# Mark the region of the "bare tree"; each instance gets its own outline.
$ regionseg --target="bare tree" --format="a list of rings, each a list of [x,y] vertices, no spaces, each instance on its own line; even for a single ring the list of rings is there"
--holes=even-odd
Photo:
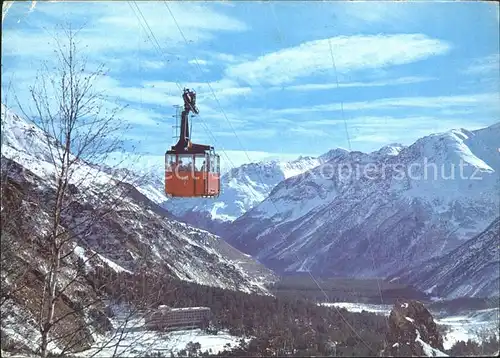
[[[87,264],[103,262],[102,254],[113,254],[113,247],[107,248],[104,242],[99,242],[99,230],[119,210],[126,210],[133,205],[127,198],[134,189],[133,185],[143,180],[129,171],[117,170],[124,167],[123,161],[110,166],[106,165],[108,155],[121,151],[123,141],[121,137],[128,127],[117,115],[123,107],[114,104],[98,87],[99,79],[106,75],[103,65],[92,68],[87,59],[79,52],[78,32],[66,27],[63,38],[55,37],[58,62],[54,67],[45,62],[30,92],[33,108],[18,101],[18,105],[25,118],[29,119],[40,128],[33,130],[32,146],[26,150],[35,152],[42,165],[36,168],[36,176],[43,176],[44,182],[41,187],[31,183],[28,201],[35,204],[37,214],[32,217],[22,216],[26,221],[23,233],[18,233],[14,224],[7,228],[4,242],[12,243],[12,237],[22,237],[32,244],[31,251],[17,247],[10,251],[23,252],[34,260],[25,262],[30,284],[22,286],[20,294],[31,297],[29,308],[35,317],[40,335],[39,352],[43,358],[50,353],[50,344],[56,344],[62,356],[71,350],[83,348],[82,342],[91,340],[92,329],[87,322],[89,317],[95,321],[102,318],[102,331],[106,330],[107,317],[101,315],[104,306],[97,286],[95,292],[88,292]],[[125,329],[130,329],[132,318],[146,309],[146,305],[136,304],[134,308],[129,310],[121,328],[116,331],[122,337]],[[14,217],[16,205],[10,205],[7,217]],[[78,247],[80,257],[76,257],[75,251]],[[141,262],[136,261],[134,266],[140,266]]]

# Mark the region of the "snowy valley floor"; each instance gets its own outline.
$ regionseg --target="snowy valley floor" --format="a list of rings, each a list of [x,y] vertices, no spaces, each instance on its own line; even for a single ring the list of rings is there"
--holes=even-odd
[[[481,334],[487,333],[491,334],[496,333],[500,330],[500,320],[499,316],[500,312],[499,308],[488,309],[464,312],[464,313],[456,315],[445,316],[436,312],[431,311],[438,325],[446,326],[447,332],[444,336],[444,348],[449,349],[458,341],[466,341],[469,339],[479,342],[481,341]],[[342,302],[336,303],[323,303],[324,306],[336,306],[352,312],[358,312],[365,311],[388,316],[392,308],[392,305],[384,305]]]
[[[210,335],[199,329],[170,332],[160,332],[144,329],[144,319],[140,318],[130,319],[123,319],[117,318],[112,321],[115,331],[105,336],[101,336],[97,337],[95,347],[91,349],[77,353],[76,356],[81,357],[142,357],[146,354],[160,353],[164,356],[168,356],[172,353],[175,354],[184,349],[189,342],[198,343],[201,345],[200,352],[208,351],[216,354],[222,351],[230,345],[230,347],[237,346],[242,337],[233,336],[226,332],[220,331],[215,335]]]
[[[112,321],[116,331],[108,336],[99,338],[95,348],[76,354],[80,357],[138,357],[148,353],[160,352],[165,355],[175,354],[184,349],[189,342],[201,344],[201,352],[210,351],[215,354],[224,350],[228,344],[232,347],[237,346],[242,337],[233,336],[222,331],[215,335],[209,335],[198,329],[166,333],[144,330],[143,325],[143,319],[130,320],[125,324],[123,319],[117,318]],[[469,339],[480,342],[482,333],[489,332],[490,334],[499,330],[499,308],[471,311],[457,315],[445,316],[432,311],[437,324],[446,326],[447,332],[444,337],[444,349],[449,349],[459,340],[467,341]],[[392,306],[385,305],[340,302],[338,303],[324,303],[325,306],[335,306],[355,312],[367,311],[388,316]],[[245,341],[251,338],[246,336]]]
[[[160,353],[164,356],[176,355],[179,351],[183,350],[189,342],[199,343],[201,347],[198,353],[207,351],[216,354],[227,348],[237,346],[242,337],[233,336],[221,330],[217,335],[209,335],[199,329],[172,332],[167,333],[152,331],[144,329],[144,318],[126,319],[123,311],[111,320],[115,330],[107,335],[97,337],[95,347],[75,354],[77,357],[142,357],[146,354]],[[491,334],[499,331],[499,308],[463,312],[461,314],[445,316],[436,312],[432,312],[438,325],[446,326],[447,332],[444,337],[444,349],[450,349],[458,340],[466,341],[470,339],[476,341],[481,341],[481,334],[487,333]],[[340,302],[336,303],[322,303],[326,306],[336,306],[352,312],[358,312],[365,311],[387,316],[393,306],[372,304]],[[244,337],[247,342],[252,337]]]

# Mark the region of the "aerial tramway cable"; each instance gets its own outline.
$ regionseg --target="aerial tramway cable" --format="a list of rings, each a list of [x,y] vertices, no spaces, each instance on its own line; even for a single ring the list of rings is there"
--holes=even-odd
[[[128,2],[132,10],[138,19],[141,26],[145,30],[147,37],[151,42],[165,62],[169,62],[165,57],[162,49],[158,42],[154,33],[150,27],[142,12],[136,2],[137,1],[132,1],[136,7],[144,22],[149,31],[150,35],[146,33],[148,32],[144,27],[139,17],[130,3]],[[212,138],[214,142],[220,149],[224,154],[226,158],[230,164],[232,168],[235,168],[234,164],[226,152],[223,147],[217,144],[218,143],[215,137],[211,132],[208,126],[200,114],[196,115],[200,120],[203,127],[208,135]],[[183,86],[177,81],[174,81],[181,92],[183,90]]]
[[[226,115],[209,82],[207,83],[213,94],[220,109],[226,120],[230,125],[233,132],[237,138],[247,157],[247,159],[251,161],[246,150],[243,146],[229,120]],[[337,312],[345,323],[368,349],[372,352],[374,352],[372,348],[362,339],[357,332],[348,321],[347,321],[338,308],[339,307],[334,306]],[[161,48],[158,44],[153,32],[147,23],[147,21],[142,14],[135,1],[133,1],[144,20],[151,33],[151,34],[157,45],[160,53],[163,57],[163,53],[161,52]],[[166,2],[163,2],[169,11],[182,35],[187,44],[189,44],[187,40],[184,36],[181,29]],[[326,293],[308,269],[308,272],[312,279],[328,300],[328,296]],[[234,165],[223,149],[222,150],[233,168],[234,169]],[[277,229],[283,239],[285,237],[278,226]],[[195,59],[195,64],[196,62],[201,72],[197,59]],[[176,83],[180,89],[182,88],[176,80]],[[207,128],[205,129],[211,134],[209,129]],[[264,181],[260,178],[262,183]],[[275,208],[277,210],[276,205]]]
[[[161,48],[159,45],[157,40],[147,21],[142,13],[142,12],[139,7],[135,1],[132,1],[136,7],[141,16],[144,21],[146,26],[151,34],[151,38],[148,34],[135,10],[129,2],[128,1],[129,5],[137,18],[139,22],[139,23],[146,33],[148,39],[152,42],[153,46],[157,49],[161,57],[167,62],[168,62],[165,58]],[[176,81],[175,81],[180,91],[181,90],[182,92],[182,86]],[[192,332],[191,330],[189,337],[192,337]],[[228,159],[230,162],[232,164],[229,158],[228,156]],[[176,339],[178,340],[181,338],[179,337]],[[223,149],[222,150],[226,155],[227,156]],[[192,106],[191,109],[193,109]],[[208,130],[208,128],[205,129]],[[153,41],[154,38],[154,43]],[[155,45],[156,42],[156,47]]]
[[[230,126],[235,136],[238,140],[242,148],[246,155],[247,159],[251,162],[251,160],[246,150],[242,144],[238,136],[221,105],[213,89],[208,81],[206,81],[218,105],[221,112]],[[338,308],[339,307],[334,306],[337,312],[346,324],[360,340],[372,353],[376,353],[363,339],[349,322],[347,321]],[[180,27],[168,5],[168,3],[164,0],[163,3],[167,8],[177,27],[187,45],[189,46],[189,43],[183,33]],[[309,270],[307,270],[311,278],[319,289],[320,289],[328,300],[328,296]],[[279,226],[275,226],[283,240],[285,236],[282,232]],[[201,68],[196,57],[194,57],[195,62],[200,72],[202,72]],[[258,171],[258,175],[261,182],[264,183],[264,181]],[[278,209],[273,201],[271,201],[277,212],[278,212]],[[350,141],[348,136],[349,150],[350,148]],[[300,260],[295,252],[296,257],[300,262]],[[347,124],[345,122],[346,128],[347,132]],[[333,56],[333,52],[331,52],[332,58]],[[338,80],[337,83],[338,86]]]

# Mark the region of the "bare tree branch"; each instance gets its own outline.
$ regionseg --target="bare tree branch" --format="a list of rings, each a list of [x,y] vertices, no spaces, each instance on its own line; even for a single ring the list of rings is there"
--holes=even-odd
[[[40,355],[44,358],[49,354],[49,344],[53,343],[61,348],[61,356],[80,344],[79,340],[86,336],[87,327],[83,323],[88,310],[103,304],[101,298],[88,295],[86,302],[76,306],[65,302],[80,289],[88,285],[86,272],[77,265],[85,265],[99,259],[99,247],[95,247],[91,256],[74,264],[74,249],[77,244],[88,248],[92,247],[91,241],[97,224],[128,204],[123,201],[134,187],[122,184],[141,179],[127,171],[117,180],[114,176],[114,168],[105,165],[109,154],[122,148],[121,134],[128,126],[117,116],[124,107],[108,108],[110,103],[103,92],[96,89],[97,80],[106,74],[103,64],[89,70],[87,59],[79,53],[76,37],[81,28],[75,31],[70,27],[64,29],[64,37],[55,36],[57,63],[54,69],[44,62],[34,84],[30,88],[31,102],[36,110],[25,110],[26,105],[16,99],[23,115],[37,125],[43,134],[39,136],[46,148],[43,160],[51,165],[48,191],[30,191],[30,195],[35,197],[39,207],[49,218],[43,230],[32,229],[28,235],[35,244],[31,251],[34,256],[41,257],[43,267],[38,267],[39,262],[26,265],[29,269],[42,275],[41,286],[37,288],[40,296],[30,308],[37,321],[40,335]],[[82,210],[82,203],[89,204],[91,210]]]

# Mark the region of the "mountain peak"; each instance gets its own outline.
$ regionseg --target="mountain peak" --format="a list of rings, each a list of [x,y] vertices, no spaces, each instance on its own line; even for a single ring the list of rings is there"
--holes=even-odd
[[[178,217],[206,228],[213,224],[205,221],[210,220],[228,222],[233,221],[257,204],[263,201],[277,184],[286,179],[303,173],[321,164],[320,159],[312,157],[300,157],[291,161],[280,160],[276,159],[244,164],[232,169],[221,177],[221,194],[218,199],[209,201],[201,199],[195,199],[188,202],[184,200],[168,200],[164,206]]]
[[[2,103],[1,106],[1,121],[2,125],[1,132],[1,139],[2,153],[4,153],[9,157],[22,157],[31,156],[41,160],[48,161],[52,161],[49,145],[53,147],[57,145],[55,139],[49,136],[40,128],[32,122],[18,115]]]
[[[339,147],[332,149],[325,153],[320,156],[321,159],[325,161],[329,161],[333,159],[336,159],[345,158],[349,155],[350,151],[346,149]]]
[[[406,146],[403,145],[399,143],[393,143],[386,145],[381,148],[378,150],[371,153],[373,155],[386,156],[394,156],[399,154]]]
[[[499,160],[498,149],[494,147],[498,140],[493,127],[479,133],[460,129],[427,136],[406,147],[393,143],[374,153],[385,154],[382,157],[336,148],[324,154],[325,164],[308,171],[298,179],[286,180],[277,185],[265,200],[248,211],[232,224],[230,240],[233,244],[249,250],[262,261],[278,271],[298,271],[304,266],[321,275],[386,275],[401,269],[403,265],[412,264],[445,254],[485,228],[500,206],[498,195],[499,172],[492,163]],[[461,172],[461,161],[467,164]],[[397,154],[390,152],[390,148],[398,150]],[[347,163],[338,170],[336,165]],[[285,233],[277,236],[278,231]]]

